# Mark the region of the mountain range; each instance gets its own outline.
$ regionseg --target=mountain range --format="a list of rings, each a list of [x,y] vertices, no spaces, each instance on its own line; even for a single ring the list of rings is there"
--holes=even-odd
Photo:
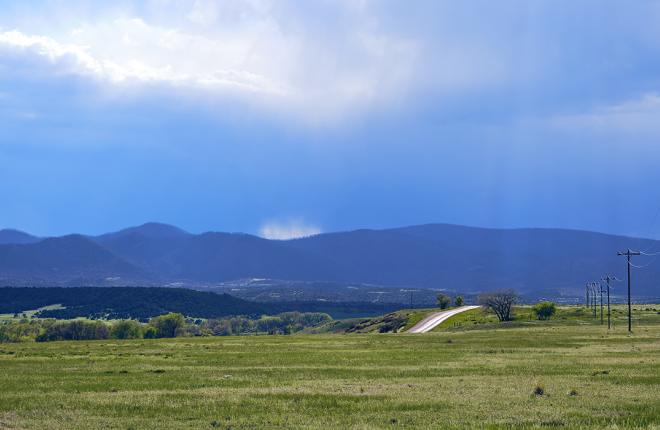
[[[270,240],[247,234],[209,232],[201,234],[192,234],[173,226],[155,223],[147,224],[97,236],[69,235],[60,237],[40,238],[14,230],[0,230],[0,285],[63,285],[67,286],[96,285],[209,285],[242,279],[257,278],[345,283],[366,283],[396,287],[436,288],[468,293],[501,288],[513,288],[523,293],[581,294],[587,281],[596,280],[609,273],[623,280],[626,274],[625,261],[616,252],[628,248],[660,252],[660,241],[582,231],[558,229],[491,229],[442,224],[433,224],[381,230],[361,230],[322,234],[293,240]],[[645,268],[634,268],[635,294],[660,297],[660,262],[643,255],[633,262]],[[616,287],[620,291],[624,284],[619,282]]]

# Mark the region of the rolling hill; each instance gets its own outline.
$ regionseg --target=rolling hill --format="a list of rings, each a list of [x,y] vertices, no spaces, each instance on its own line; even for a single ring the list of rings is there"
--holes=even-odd
[[[0,245],[5,244],[23,244],[34,243],[40,241],[41,239],[24,232],[18,230],[10,229],[4,229],[0,231]]]
[[[101,285],[109,279],[119,279],[127,285],[154,285],[177,282],[192,286],[255,278],[344,283],[366,283],[378,285],[446,289],[468,293],[499,288],[514,288],[523,293],[546,294],[582,294],[584,282],[597,279],[608,273],[623,279],[625,275],[625,261],[615,253],[627,247],[660,251],[660,242],[591,232],[555,229],[492,229],[436,224],[381,230],[363,230],[323,234],[289,241],[269,240],[246,234],[215,233],[191,234],[172,226],[152,223],[93,238],[76,235],[41,240],[35,243],[13,243],[0,245],[0,279],[9,284],[19,281],[39,280],[56,283],[74,282]],[[636,295],[659,296],[660,262],[655,263],[650,257],[641,257],[636,261],[641,265],[651,264],[634,272]]]
[[[119,277],[132,280],[147,279],[147,276],[141,268],[135,266],[103,247],[81,235],[69,235],[64,237],[48,238],[31,244],[8,244],[0,245],[0,278],[10,284],[14,281],[54,282],[78,283],[82,285],[96,283],[108,278]]]
[[[257,316],[273,310],[266,306],[244,300],[225,294],[217,294],[178,288],[159,288],[121,287],[107,288],[82,287],[78,288],[0,288],[0,313],[17,313],[57,304],[63,307],[39,311],[39,317],[65,318],[88,317],[119,318],[148,318],[170,312],[178,312],[190,316],[205,318],[214,318],[232,315],[246,315]]]

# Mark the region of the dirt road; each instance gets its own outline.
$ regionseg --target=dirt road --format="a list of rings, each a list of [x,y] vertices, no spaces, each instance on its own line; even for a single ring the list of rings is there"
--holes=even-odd
[[[446,311],[437,312],[430,315],[425,318],[410,329],[409,328],[408,333],[425,333],[431,330],[452,316],[462,312],[478,308],[480,306],[464,306]]]

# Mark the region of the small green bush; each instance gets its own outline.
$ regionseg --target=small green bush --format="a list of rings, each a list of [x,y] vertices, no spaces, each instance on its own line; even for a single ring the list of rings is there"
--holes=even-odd
[[[534,388],[533,393],[536,396],[542,396],[545,394],[545,390],[543,386],[539,384]]]
[[[148,326],[144,329],[143,333],[143,337],[146,339],[156,339],[157,337],[157,331],[154,327],[150,326]]]
[[[546,301],[535,304],[532,309],[538,320],[547,320],[556,314],[556,304],[552,302]]]

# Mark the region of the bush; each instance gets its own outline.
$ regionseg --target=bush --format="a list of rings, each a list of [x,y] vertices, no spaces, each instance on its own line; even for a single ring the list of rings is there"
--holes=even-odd
[[[19,322],[9,322],[0,324],[0,342],[20,342],[33,340],[42,332],[42,325],[36,321],[31,321],[23,320]]]
[[[455,299],[455,305],[456,307],[460,307],[464,305],[464,298],[461,296],[457,296]]]
[[[91,340],[108,339],[110,332],[107,325],[100,321],[73,320],[73,321],[56,322],[45,329],[35,340],[40,341],[77,340]]]
[[[143,337],[146,339],[153,339],[157,338],[157,331],[154,327],[150,326],[148,326],[144,329],[143,333]]]
[[[545,394],[545,390],[543,386],[539,384],[534,388],[533,393],[536,396],[542,396]]]
[[[437,306],[441,309],[447,309],[451,304],[451,299],[448,295],[441,293],[440,292],[437,296]]]
[[[122,320],[113,324],[111,331],[111,336],[116,339],[133,339],[142,338],[142,326],[137,322],[133,320]]]
[[[547,320],[554,316],[556,312],[556,304],[552,302],[546,301],[535,304],[532,309],[538,320]]]
[[[185,319],[183,315],[178,313],[168,313],[151,319],[149,323],[155,330],[157,338],[170,338],[179,336],[185,334]]]

